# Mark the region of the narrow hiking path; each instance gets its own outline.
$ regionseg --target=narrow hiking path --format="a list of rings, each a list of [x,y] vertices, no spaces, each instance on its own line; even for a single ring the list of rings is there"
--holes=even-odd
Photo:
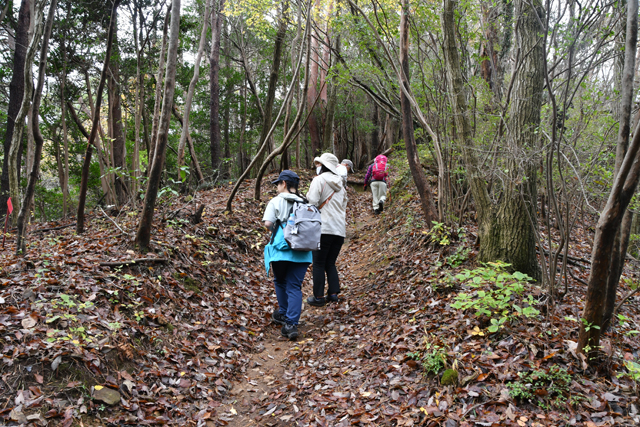
[[[216,420],[231,426],[423,426],[470,427],[475,425],[532,427],[565,425],[586,426],[634,425],[638,403],[632,387],[614,378],[582,376],[577,369],[579,362],[572,347],[578,329],[560,325],[574,312],[580,292],[576,292],[559,308],[549,323],[536,319],[515,319],[509,327],[495,334],[487,333],[487,319],[450,307],[457,293],[465,289],[451,277],[464,268],[475,269],[473,242],[474,224],[465,224],[464,236],[451,234],[451,243],[441,247],[429,244],[422,223],[410,214],[420,209],[418,195],[405,193],[389,203],[382,215],[374,216],[370,207],[370,193],[353,192],[349,201],[349,220],[347,240],[338,260],[342,291],[342,302],[320,308],[304,306],[301,321],[301,335],[295,343],[281,337],[278,326],[271,324],[263,328],[264,337],[253,354],[249,354],[246,369],[236,380],[217,411]],[[540,400],[512,397],[510,385],[519,384],[521,372],[539,372],[553,379],[547,390],[535,390]],[[441,374],[445,368],[455,368],[459,375],[452,385],[441,385],[441,376],[426,372],[428,362],[436,373]],[[537,303],[538,309],[543,309],[544,290],[532,284],[527,290]],[[305,297],[312,291],[309,272],[302,289]],[[553,377],[555,372],[566,372],[567,377]]]
[[[350,192],[347,239],[338,261],[343,301],[320,308],[304,307],[300,337],[295,343],[284,339],[270,319],[276,300],[271,279],[265,277],[262,252],[270,234],[260,221],[267,200],[275,195],[274,188],[264,185],[261,202],[254,199],[252,180],[242,185],[231,215],[224,208],[232,182],[192,195],[167,199],[159,208],[154,238],[155,254],[138,254],[127,237],[136,233],[137,211],[101,212],[93,216],[88,233],[79,236],[64,224],[40,225],[25,257],[17,257],[8,246],[0,255],[0,424],[14,427],[34,418],[37,425],[87,426],[134,425],[225,426],[413,426],[570,426],[585,427],[640,424],[637,384],[624,373],[623,360],[638,360],[640,313],[636,297],[622,308],[626,320],[602,339],[610,359],[609,372],[588,371],[576,355],[577,323],[585,287],[578,280],[569,282],[569,295],[547,314],[545,289],[528,283],[524,295],[511,295],[511,304],[535,306],[542,314],[531,319],[513,315],[503,329],[489,333],[489,318],[452,307],[456,295],[476,292],[468,283],[453,277],[463,269],[478,270],[472,213],[464,218],[460,229],[440,225],[427,234],[410,174],[406,173],[395,179],[390,200],[381,216],[372,215],[369,193]],[[592,234],[587,221],[574,232],[579,243],[569,251],[574,259],[588,259]],[[439,374],[451,366],[460,374],[455,385],[441,386]],[[520,374],[552,378],[534,391]],[[203,223],[191,224],[192,211],[205,204]],[[129,265],[142,256],[162,258],[160,263]],[[572,276],[586,278],[587,267],[571,264]],[[310,273],[302,289],[306,298],[311,292]],[[309,171],[303,179],[309,183],[313,175]]]
[[[357,340],[365,342],[369,337],[358,335],[358,328],[350,315],[352,308],[362,297],[365,283],[371,269],[362,241],[378,228],[379,217],[374,216],[370,208],[370,194],[356,192],[352,187],[349,192],[349,201],[347,235],[338,261],[341,283],[341,301],[321,307],[314,307],[304,303],[300,323],[300,336],[294,343],[281,336],[280,327],[274,324],[266,330],[264,342],[259,345],[258,352],[250,355],[247,372],[243,379],[235,383],[224,406],[220,408],[219,416],[231,426],[271,425],[294,425],[298,418],[309,418],[310,409],[309,402],[293,396],[300,386],[297,380],[301,380],[314,390],[349,389],[351,377],[359,375],[355,364],[350,362],[336,363],[333,357],[344,352],[335,348],[343,345],[345,350],[358,349]],[[311,294],[311,269],[308,270],[303,287],[304,299]],[[297,372],[302,368],[310,373],[301,379]],[[326,377],[325,381],[320,381],[317,375]],[[355,355],[345,354],[351,359]]]

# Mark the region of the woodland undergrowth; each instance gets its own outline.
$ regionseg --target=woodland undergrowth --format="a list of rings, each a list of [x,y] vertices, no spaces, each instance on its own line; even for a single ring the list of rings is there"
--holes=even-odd
[[[640,317],[634,297],[624,305],[612,331],[604,335],[603,360],[595,372],[575,352],[581,310],[589,264],[573,262],[564,300],[550,306],[544,289],[498,263],[481,265],[476,262],[476,232],[472,209],[455,225],[435,224],[429,229],[421,218],[419,199],[407,181],[398,181],[381,216],[370,214],[370,194],[350,191],[348,242],[339,262],[344,285],[343,301],[327,315],[314,315],[282,362],[286,373],[264,398],[249,402],[259,425],[446,425],[633,425],[637,418],[637,366]],[[140,424],[225,425],[234,419],[225,404],[234,385],[247,375],[249,355],[260,350],[274,330],[269,320],[275,301],[271,281],[266,278],[261,254],[270,232],[260,224],[265,201],[275,193],[266,187],[262,203],[251,199],[253,181],[243,184],[231,215],[223,211],[232,183],[191,195],[165,197],[157,208],[151,253],[141,254],[131,245],[140,213],[131,209],[104,211],[97,207],[89,217],[87,233],[75,235],[71,220],[30,225],[28,253],[16,257],[11,236],[0,254],[0,419],[8,425],[103,425]],[[593,232],[587,223],[576,230],[570,254],[576,260],[588,260]],[[627,292],[636,275],[636,267],[629,265],[621,291]],[[204,204],[203,222],[192,224],[191,217]]]

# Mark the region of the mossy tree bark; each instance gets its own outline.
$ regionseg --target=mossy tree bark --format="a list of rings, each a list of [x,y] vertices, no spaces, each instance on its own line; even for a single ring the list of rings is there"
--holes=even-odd
[[[522,64],[516,64],[518,74],[514,78],[513,99],[509,113],[508,133],[506,139],[508,149],[507,174],[499,203],[494,203],[489,196],[486,184],[478,168],[469,116],[460,60],[455,37],[454,0],[445,0],[442,18],[444,33],[444,53],[456,126],[460,131],[463,155],[466,166],[471,191],[476,204],[478,215],[480,246],[479,261],[501,260],[511,264],[513,269],[527,274],[537,280],[542,276],[536,257],[535,223],[536,219],[536,173],[531,151],[537,144],[537,130],[540,124],[540,112],[542,104],[544,47],[541,39],[542,30],[541,23],[544,19],[544,9],[539,1],[532,4],[522,1],[517,2],[517,43],[523,53]]]

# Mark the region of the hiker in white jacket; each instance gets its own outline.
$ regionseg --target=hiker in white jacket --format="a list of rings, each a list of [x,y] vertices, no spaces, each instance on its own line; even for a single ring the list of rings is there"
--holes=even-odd
[[[347,197],[343,179],[338,173],[338,160],[336,156],[330,153],[326,153],[314,159],[317,169],[318,176],[314,178],[306,196],[310,203],[320,208],[322,219],[322,226],[321,247],[319,251],[313,252],[313,295],[307,298],[307,303],[314,306],[323,306],[328,302],[337,302],[340,289],[338,273],[336,266],[336,262],[346,235],[346,215]],[[328,284],[328,296],[324,297],[325,279],[325,273]]]

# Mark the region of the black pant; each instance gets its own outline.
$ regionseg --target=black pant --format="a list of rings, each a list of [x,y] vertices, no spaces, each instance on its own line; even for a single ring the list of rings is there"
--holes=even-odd
[[[338,273],[336,266],[336,261],[344,241],[344,237],[335,235],[325,234],[321,234],[321,250],[313,252],[313,293],[316,298],[320,298],[324,297],[325,278],[325,271],[327,276],[328,288],[328,294],[332,295],[340,292],[340,287]]]

